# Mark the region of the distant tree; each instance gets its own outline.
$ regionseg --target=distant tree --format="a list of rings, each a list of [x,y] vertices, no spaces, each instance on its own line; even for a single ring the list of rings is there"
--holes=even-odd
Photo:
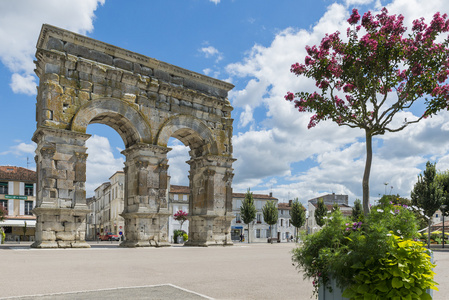
[[[175,220],[180,222],[181,230],[182,230],[183,223],[187,220],[188,213],[183,211],[184,210],[179,210],[174,214],[174,218]]]
[[[248,244],[250,241],[250,233],[249,226],[252,221],[256,218],[256,209],[254,204],[253,193],[249,191],[251,190],[248,188],[246,195],[245,193],[245,198],[240,209],[241,217],[244,223],[248,225]]]
[[[445,216],[449,216],[449,171],[446,171],[439,173],[436,175],[436,179],[442,191],[442,204],[446,205],[446,209],[442,212]]]
[[[411,193],[412,204],[422,209],[424,214],[428,220],[428,247],[430,247],[430,236],[431,218],[435,212],[439,209],[442,203],[443,197],[443,193],[436,179],[436,172],[435,163],[426,162],[426,168],[423,173],[418,176],[418,181],[415,185]]]
[[[325,224],[324,217],[327,216],[327,209],[324,203],[323,199],[319,199],[317,203],[317,208],[315,209],[315,213],[314,217],[316,222],[320,227],[324,225]]]
[[[363,209],[362,207],[361,200],[360,199],[356,199],[354,202],[354,206],[352,209],[352,219],[354,222],[358,222],[359,218],[363,213]]]
[[[306,221],[306,215],[304,207],[298,200],[298,198],[297,198],[293,201],[291,209],[290,214],[291,217],[290,222],[295,228],[295,239],[297,243],[298,241],[298,229],[303,226]]]
[[[4,205],[0,205],[0,221],[4,221],[5,215],[6,215],[6,211],[4,207],[2,206]]]
[[[24,222],[23,233],[23,241],[25,241],[26,237],[27,225],[26,221]]]
[[[340,210],[339,206],[337,202],[334,202],[332,208],[331,212],[332,210],[332,212],[339,211],[340,211]]]
[[[296,63],[292,65],[290,71],[298,76],[314,79],[317,91],[301,91],[295,94],[288,92],[284,99],[294,102],[299,112],[312,112],[308,128],[315,127],[320,121],[329,120],[341,125],[364,130],[366,151],[365,169],[362,181],[364,215],[369,214],[369,182],[372,160],[372,140],[374,136],[390,132],[399,132],[412,123],[416,123],[440,110],[448,108],[447,97],[449,86],[447,81],[449,73],[449,39],[445,33],[449,31],[449,23],[445,14],[436,13],[428,26],[422,18],[414,21],[410,32],[403,24],[404,17],[400,15],[389,15],[387,9],[383,8],[379,14],[373,15],[369,11],[361,17],[355,8],[347,22],[351,25],[347,30],[347,39],[340,37],[340,32],[325,35],[320,44],[306,47],[307,55],[304,60],[304,64]],[[397,120],[401,112],[417,105],[421,105],[423,111],[420,116]]]
[[[265,205],[264,205],[262,209],[264,220],[265,222],[273,228],[273,225],[277,223],[278,219],[278,210],[276,206],[276,202],[274,201],[267,201]]]

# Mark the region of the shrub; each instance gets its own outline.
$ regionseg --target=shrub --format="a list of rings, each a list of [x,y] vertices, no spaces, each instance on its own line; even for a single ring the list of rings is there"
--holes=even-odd
[[[433,279],[432,265],[422,243],[413,241],[418,237],[415,215],[411,207],[399,205],[384,204],[373,208],[370,214],[356,222],[342,216],[341,212],[335,211],[325,220],[326,224],[319,232],[305,237],[303,245],[293,250],[292,259],[297,268],[304,272],[304,278],[313,278],[314,294],[316,294],[321,285],[330,289],[330,278],[334,278],[345,294],[355,299],[367,291],[377,296],[368,299],[385,299],[384,295],[395,295],[400,298],[406,288],[417,295],[429,288],[436,288]],[[405,280],[401,287],[397,281],[400,276],[404,276]],[[419,278],[414,278],[412,273],[416,273]]]

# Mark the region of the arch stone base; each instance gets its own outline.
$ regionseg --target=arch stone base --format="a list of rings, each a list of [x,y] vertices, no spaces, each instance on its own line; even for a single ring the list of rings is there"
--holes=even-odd
[[[87,209],[59,208],[35,208],[33,211],[37,218],[36,227],[35,242],[30,246],[34,248],[90,248],[90,245],[85,241],[86,215],[91,211]]]
[[[170,214],[166,213],[122,213],[121,215],[125,220],[126,236],[126,240],[120,243],[120,247],[148,247],[152,246],[157,247],[165,247],[170,246],[167,239],[168,227],[167,225]]]
[[[232,246],[233,244],[229,230],[231,226],[231,222],[234,216],[203,215],[204,216],[193,216],[189,218],[189,240],[185,244],[185,246],[198,246],[202,247],[215,246]]]

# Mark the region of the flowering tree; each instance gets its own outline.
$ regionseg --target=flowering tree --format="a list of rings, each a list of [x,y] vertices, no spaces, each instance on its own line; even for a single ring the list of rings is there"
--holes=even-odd
[[[291,70],[294,74],[314,79],[320,91],[311,93],[307,92],[287,93],[284,99],[294,102],[297,109],[301,112],[314,112],[308,126],[309,130],[323,120],[331,120],[342,126],[364,129],[366,139],[366,162],[362,185],[363,189],[363,208],[366,215],[369,211],[369,180],[372,158],[372,137],[387,132],[397,132],[409,125],[448,107],[449,84],[445,83],[449,74],[449,41],[447,36],[442,43],[435,42],[439,35],[449,31],[449,21],[446,14],[442,15],[436,13],[428,26],[423,18],[414,21],[411,33],[406,36],[406,29],[403,25],[404,16],[388,15],[387,9],[383,8],[380,14],[373,16],[369,11],[361,17],[355,8],[347,22],[353,26],[347,29],[348,42],[343,41],[337,32],[324,36],[320,45],[306,48],[308,54],[305,58],[305,64],[292,64]],[[392,121],[398,112],[409,109],[414,103],[422,99],[425,103],[426,109],[421,116],[411,119],[404,119],[401,124]]]
[[[188,213],[181,210],[179,210],[174,214],[174,218],[175,220],[180,222],[181,228],[182,229],[183,222],[184,223],[187,219]]]

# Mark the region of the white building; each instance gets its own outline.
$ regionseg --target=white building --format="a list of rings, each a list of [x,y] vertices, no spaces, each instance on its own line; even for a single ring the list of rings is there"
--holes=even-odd
[[[189,213],[189,197],[190,191],[189,187],[185,186],[173,185],[168,185],[169,193],[169,204],[171,215],[169,218],[169,241],[173,243],[175,242],[173,239],[174,234],[174,230],[184,230],[188,235],[189,229],[189,222],[188,220],[183,223],[181,228],[181,223],[173,218],[174,214],[180,210]]]
[[[233,193],[233,211],[236,217],[231,223],[231,237],[234,242],[239,241],[242,233],[244,234],[245,241],[248,241],[248,233],[250,238],[249,240],[251,243],[256,242],[267,242],[267,238],[272,237],[273,232],[278,232],[275,224],[272,229],[271,226],[264,222],[262,208],[268,201],[275,201],[277,206],[278,199],[272,196],[272,194],[268,195],[258,194],[253,194],[254,203],[256,208],[256,219],[249,224],[249,234],[248,231],[248,225],[243,223],[241,219],[240,213],[240,209],[242,205],[243,201],[245,197],[245,193]]]
[[[3,229],[6,235],[5,237],[6,241],[18,241],[20,240],[33,241],[35,232],[36,218],[31,211],[36,205],[36,172],[22,167],[6,166],[0,166],[0,205],[5,213],[4,215],[5,219],[0,225]],[[26,225],[26,233],[24,231]]]

